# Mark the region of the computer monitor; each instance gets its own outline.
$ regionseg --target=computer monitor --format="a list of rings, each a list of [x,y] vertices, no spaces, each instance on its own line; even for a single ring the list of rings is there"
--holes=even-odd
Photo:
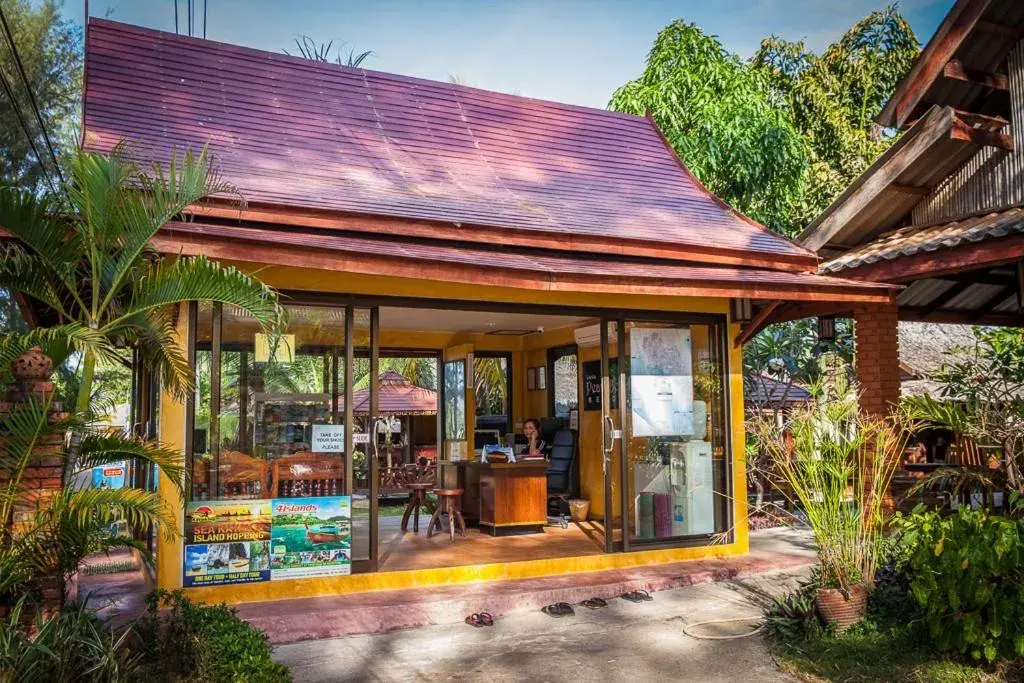
[[[494,429],[488,429],[486,430],[474,430],[474,449],[479,450],[488,445],[500,445],[500,434],[498,430]]]

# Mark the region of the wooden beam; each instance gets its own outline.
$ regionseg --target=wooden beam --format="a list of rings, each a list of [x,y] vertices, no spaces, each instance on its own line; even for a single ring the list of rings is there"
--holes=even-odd
[[[980,128],[995,131],[1001,130],[1007,126],[1009,122],[1006,118],[996,115],[987,115],[960,109],[954,108],[955,117],[973,128]]]
[[[977,23],[977,28],[982,31],[993,33],[1015,40],[1024,40],[1024,29],[1017,27],[1000,24],[999,23],[980,19]]]
[[[994,90],[1009,91],[1008,75],[999,73],[992,73],[965,67],[959,59],[952,59],[944,66],[943,77],[950,80],[954,80],[984,87]]]
[[[975,317],[972,311],[952,310],[939,311],[925,319],[921,315],[920,309],[912,308],[900,308],[898,314],[900,321],[907,321],[950,324],[965,324],[1020,327],[1024,324],[1024,317],[1018,313],[991,312],[979,318]]]
[[[745,326],[741,330],[734,342],[736,347],[741,347],[766,325],[766,322],[777,308],[783,303],[780,301],[771,301]]]
[[[1017,234],[973,243],[967,243],[930,252],[922,252],[832,273],[840,277],[882,282],[902,283],[920,279],[941,277],[1015,262],[1024,258],[1024,235]]]
[[[903,195],[926,196],[931,193],[932,188],[928,187],[921,187],[892,183],[885,189],[888,191],[892,191]]]
[[[803,231],[797,241],[815,251],[838,240],[844,240],[843,229],[900,177],[912,164],[923,156],[939,141],[948,139],[952,129],[954,113],[951,107],[936,107],[929,111],[927,116],[889,148],[865,171],[852,182],[840,196]]]
[[[944,67],[954,56],[957,50],[974,28],[990,5],[990,0],[966,0],[962,4],[962,9],[950,23],[944,23],[933,39],[928,43],[911,72],[898,87],[893,96],[895,102],[895,127],[901,128],[918,103],[943,71]]]
[[[1000,304],[1008,298],[1016,294],[1018,287],[1015,283],[1002,288],[979,305],[979,307],[972,312],[969,317],[969,322],[976,322],[986,315],[992,312]]]
[[[950,139],[959,140],[983,146],[989,146],[1013,152],[1014,146],[1013,137],[1009,134],[996,131],[972,127],[961,119],[955,117],[950,133]]]

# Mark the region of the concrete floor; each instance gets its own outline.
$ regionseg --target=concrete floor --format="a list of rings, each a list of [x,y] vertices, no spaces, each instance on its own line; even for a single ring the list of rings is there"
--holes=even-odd
[[[290,667],[297,682],[482,680],[489,681],[752,681],[765,682],[794,680],[777,671],[760,636],[731,640],[697,640],[683,633],[681,626],[707,620],[752,616],[751,622],[703,627],[702,634],[740,633],[758,620],[768,597],[794,586],[807,572],[783,571],[719,583],[705,584],[655,593],[653,602],[635,604],[616,598],[605,609],[593,611],[578,607],[576,616],[556,619],[535,611],[511,615],[497,620],[493,627],[476,629],[464,624],[441,625],[382,635],[302,642],[276,647],[275,658]]]

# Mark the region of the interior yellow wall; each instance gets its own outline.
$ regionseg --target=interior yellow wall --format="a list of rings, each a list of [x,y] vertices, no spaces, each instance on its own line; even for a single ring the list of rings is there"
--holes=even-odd
[[[748,551],[746,520],[741,352],[730,345],[729,378],[732,426],[734,517],[737,521],[733,543],[709,547],[637,552],[628,554],[477,566],[452,569],[385,573],[196,589],[188,590],[197,600],[237,602],[419,585],[436,585],[489,578],[512,578],[704,557],[742,554]],[[231,264],[253,273],[275,288],[368,295],[421,297],[454,300],[585,307],[590,308],[728,314],[727,299],[563,292],[528,292],[515,289],[357,275],[241,263]],[[513,388],[512,405],[514,421],[547,415],[551,376],[546,391],[527,391],[526,368],[547,365],[547,348],[574,343],[572,328],[566,328],[523,337],[381,330],[381,348],[445,349],[507,351],[512,353]],[[582,411],[582,388],[580,394],[581,487],[583,496],[591,499],[591,516],[598,518],[603,514],[603,479],[600,411]],[[170,589],[181,587],[182,540],[160,538],[158,550],[158,587]],[[184,408],[171,397],[164,394],[160,417],[161,438],[174,447],[184,448]],[[161,496],[174,508],[180,529],[183,525],[182,504],[161,473]],[[601,357],[599,347],[581,347],[579,358],[581,374],[583,362]],[[739,325],[729,325],[729,340],[739,333]]]

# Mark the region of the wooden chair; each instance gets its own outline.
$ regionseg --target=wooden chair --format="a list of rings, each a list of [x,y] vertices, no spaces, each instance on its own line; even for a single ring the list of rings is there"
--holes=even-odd
[[[345,486],[344,460],[337,455],[302,452],[277,458],[273,463],[272,470],[271,493],[273,497],[298,497],[342,495]]]
[[[244,496],[267,497],[265,489],[267,484],[268,466],[267,461],[238,451],[222,451],[219,456],[218,486],[222,496]]]

